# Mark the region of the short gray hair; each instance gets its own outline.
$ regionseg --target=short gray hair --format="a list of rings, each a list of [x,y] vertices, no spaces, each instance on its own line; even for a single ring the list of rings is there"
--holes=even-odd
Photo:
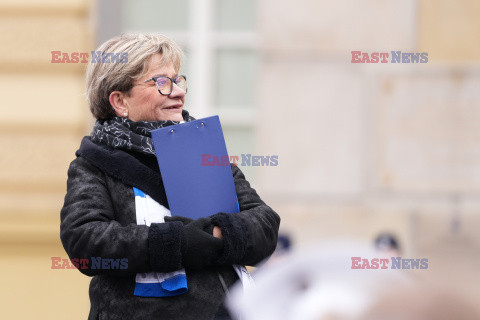
[[[107,119],[111,118],[116,114],[109,102],[109,96],[111,92],[116,91],[124,92],[128,94],[129,90],[133,87],[134,81],[142,77],[148,69],[148,62],[153,55],[160,53],[162,57],[160,62],[162,66],[172,62],[176,72],[179,72],[183,55],[181,48],[172,40],[160,34],[123,34],[107,41],[100,45],[95,52],[120,54],[120,59],[122,55],[126,55],[127,61],[112,61],[105,63],[91,59],[88,64],[86,72],[86,97],[91,111],[95,118],[100,119]]]

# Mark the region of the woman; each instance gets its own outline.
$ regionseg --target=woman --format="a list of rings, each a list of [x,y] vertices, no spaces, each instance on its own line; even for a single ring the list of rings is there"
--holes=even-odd
[[[270,207],[265,204],[251,187],[238,167],[231,166],[241,213],[236,214],[216,213],[207,218],[194,220],[178,217],[172,218],[152,144],[150,130],[194,119],[183,109],[186,90],[186,78],[178,75],[183,53],[176,43],[161,35],[139,34],[116,37],[102,44],[97,51],[121,54],[127,57],[127,61],[108,63],[89,62],[86,75],[87,99],[92,113],[97,120],[90,136],[84,138],[68,171],[67,192],[61,214],[61,239],[66,252],[82,273],[93,277],[90,284],[90,296],[91,306],[89,319],[213,319],[225,313],[222,304],[229,287],[239,279],[231,264],[254,265],[271,254],[275,249],[280,218]]]

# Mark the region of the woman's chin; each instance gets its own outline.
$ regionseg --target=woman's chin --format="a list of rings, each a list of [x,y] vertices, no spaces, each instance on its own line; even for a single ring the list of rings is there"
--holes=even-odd
[[[161,115],[158,120],[165,120],[178,121],[182,121],[184,120],[182,116],[182,108],[177,108],[173,109],[162,109]]]

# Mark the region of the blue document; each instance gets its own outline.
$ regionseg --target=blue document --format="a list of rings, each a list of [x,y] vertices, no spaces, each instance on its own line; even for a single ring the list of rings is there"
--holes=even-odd
[[[152,131],[152,137],[171,213],[174,216],[183,216],[195,219],[212,215],[219,212],[230,213],[240,212],[233,178],[223,133],[218,115],[206,118],[158,129]]]

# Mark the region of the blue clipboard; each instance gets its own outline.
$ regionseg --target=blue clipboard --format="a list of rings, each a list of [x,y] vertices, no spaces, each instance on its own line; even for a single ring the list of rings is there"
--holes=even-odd
[[[209,216],[218,212],[229,213],[239,212],[239,206],[228,155],[219,116],[214,116],[153,130],[151,134],[171,213],[174,216],[182,216],[196,219]]]

